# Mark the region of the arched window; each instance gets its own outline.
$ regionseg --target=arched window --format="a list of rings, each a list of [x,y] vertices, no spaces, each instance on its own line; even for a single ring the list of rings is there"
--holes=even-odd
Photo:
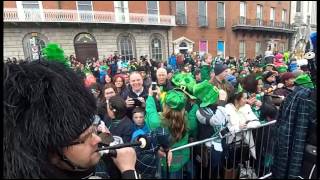
[[[152,39],[151,43],[152,55],[152,59],[157,60],[162,60],[162,55],[163,57],[162,53],[161,40],[157,38],[153,38],[155,39]]]
[[[127,34],[123,34],[119,36],[118,41],[118,46],[120,50],[119,49],[120,54],[124,60],[130,60],[134,58],[135,57],[134,46],[134,41],[131,35]]]
[[[163,49],[165,41],[163,36],[162,35],[158,33],[155,33],[150,36],[150,46],[149,44],[150,52],[149,50],[150,56],[153,60],[162,61],[164,57],[164,54]]]
[[[36,32],[34,32],[26,34],[22,41],[23,45],[24,55],[26,60],[35,60],[39,59],[39,56],[41,51],[45,46],[48,41],[48,38],[45,36],[41,34]]]
[[[187,47],[187,44],[185,42],[181,42],[183,43],[180,43],[179,47]]]

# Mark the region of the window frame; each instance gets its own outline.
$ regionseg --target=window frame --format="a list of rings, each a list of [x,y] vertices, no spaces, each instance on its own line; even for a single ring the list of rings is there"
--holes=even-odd
[[[117,43],[118,49],[119,54],[122,56],[129,57],[129,59],[125,58],[125,60],[129,60],[131,57],[131,55],[133,59],[136,55],[135,48],[136,44],[135,46],[135,41],[134,37],[130,34],[123,34],[121,33],[118,37]],[[129,47],[127,44],[124,46],[122,46],[122,42],[121,41],[125,38],[130,40],[131,48],[131,50],[132,54],[130,55],[124,54],[121,52],[130,52],[130,49],[129,48],[127,49],[122,49],[122,47]]]
[[[217,3],[217,27],[220,28],[225,27],[225,23],[226,19],[225,14],[225,2],[219,1]],[[219,18],[222,18],[220,17],[219,17],[218,8],[218,4],[221,3],[223,4],[223,25],[221,26],[219,26],[218,22]]]
[[[207,1],[203,1],[205,2],[205,11],[206,9],[205,18],[205,24],[204,25],[200,24],[200,10],[199,12],[200,6],[199,5],[201,1],[198,1],[198,23],[200,27],[207,27],[209,25],[208,20],[208,14],[207,5]]]
[[[157,18],[158,16],[157,20],[159,24],[160,22],[160,8],[159,4],[160,2],[159,1],[155,1],[157,4]],[[146,1],[147,13],[149,16],[149,11],[148,3],[151,2],[155,2],[153,1]],[[154,14],[150,14],[151,15],[156,15]]]
[[[16,1],[16,6],[18,11],[17,11],[19,19],[23,20],[23,22],[26,18],[25,17],[23,5],[23,3],[22,5],[23,1]],[[39,7],[40,15],[42,22],[44,19],[43,6],[42,1],[38,1]]]
[[[176,17],[178,17],[178,12],[177,14],[178,11],[177,10],[178,8],[177,3],[182,2],[184,2],[184,13],[185,23],[181,23],[181,25],[183,25],[187,24],[188,20],[187,22],[187,5],[186,7],[187,1],[176,1]]]
[[[162,61],[164,56],[163,51],[162,42],[161,38],[157,37],[153,37],[151,40],[151,58],[157,61]],[[153,41],[154,43],[154,40],[158,40],[159,44],[160,48],[159,47],[157,48],[156,48],[152,45],[154,45]],[[161,58],[159,59],[157,59],[158,55],[161,55]],[[154,52],[155,49],[155,54]]]
[[[239,18],[240,16],[239,20],[240,18],[240,24],[243,24],[243,23],[246,24],[246,20],[247,8],[247,3],[244,1],[240,1],[240,7],[239,5],[240,11]],[[244,16],[241,15],[241,6],[242,8],[241,4],[243,4],[244,10],[243,9],[244,13]],[[241,21],[242,18],[244,22],[242,23],[242,19]]]
[[[261,51],[261,41],[256,41],[255,48],[255,56],[257,56],[261,54],[262,54]],[[257,44],[259,44],[259,48],[257,52],[257,49]]]
[[[217,40],[217,56],[218,54],[218,46],[219,42],[223,42],[223,58],[225,58],[226,42],[223,40]]]
[[[239,58],[242,58],[246,57],[246,46],[245,48],[246,44],[244,40],[240,40],[239,43]],[[243,43],[243,52],[241,52],[241,43]],[[245,55],[242,57],[241,56],[241,55]]]

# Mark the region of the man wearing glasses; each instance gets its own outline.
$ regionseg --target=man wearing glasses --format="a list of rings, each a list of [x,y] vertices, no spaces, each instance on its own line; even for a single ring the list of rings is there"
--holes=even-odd
[[[97,135],[98,131],[108,131],[102,127],[97,126],[94,120],[96,109],[96,103],[92,94],[84,87],[83,83],[73,71],[56,62],[36,61],[19,64],[4,64],[4,71],[3,93],[4,115],[4,140],[3,144],[4,162],[4,178],[88,178],[94,174],[95,166],[101,157],[98,151],[98,144],[101,143],[101,138]],[[117,149],[117,156],[112,158],[114,163],[122,173],[122,178],[137,178],[135,171],[136,154],[133,148]]]

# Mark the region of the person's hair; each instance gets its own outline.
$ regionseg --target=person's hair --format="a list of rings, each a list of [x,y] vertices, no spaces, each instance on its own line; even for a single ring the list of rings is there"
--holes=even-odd
[[[140,107],[137,107],[133,109],[132,114],[132,115],[136,113],[140,113],[145,114],[145,110],[144,109]]]
[[[180,111],[176,111],[172,109],[165,104],[163,106],[162,118],[161,118],[163,123],[168,127],[171,134],[173,138],[174,142],[179,141],[185,134],[187,130],[187,125],[185,119],[185,109],[184,109]]]
[[[239,83],[240,82],[236,83],[234,87],[235,87],[235,88],[234,92],[230,93],[230,96],[228,98],[227,103],[231,103],[235,105],[236,100],[237,101],[241,101],[240,100],[243,96],[243,92],[236,93],[237,90],[235,89],[238,87]]]
[[[204,61],[205,60],[210,56],[213,56],[209,53],[205,53],[203,56]]]
[[[258,80],[256,80],[256,75],[254,74],[250,74],[244,78],[242,82],[244,90],[245,90],[250,93],[255,93],[257,92]]]
[[[4,92],[3,101],[4,106],[3,109],[4,114],[3,121],[4,128],[3,139],[3,144],[4,148],[3,155],[4,169],[3,171],[5,179],[18,178],[44,178],[48,176],[50,161],[50,154],[60,152],[83,133],[88,127],[92,125],[92,119],[95,115],[96,103],[94,96],[87,89],[74,71],[57,62],[37,61],[19,64],[4,64],[3,79]]]
[[[126,114],[126,104],[122,97],[118,95],[114,96],[109,99],[109,105],[110,109],[114,112],[116,120],[117,119],[122,119]]]
[[[135,74],[139,74],[137,75],[141,76],[142,79],[142,75],[137,71],[134,71],[129,74],[129,79],[130,81],[130,77]]]
[[[102,102],[105,102],[106,99],[104,95],[105,94],[105,90],[111,88],[114,90],[115,94],[119,93],[118,92],[116,86],[114,84],[108,83],[109,84],[105,84],[103,88],[103,91],[101,93],[100,99],[101,97]]]
[[[104,77],[105,80],[106,76],[108,76],[109,77],[111,81],[109,83],[113,83],[113,79],[112,76],[107,73],[106,73]],[[107,85],[107,82],[105,82],[106,83]]]
[[[113,84],[115,85],[116,80],[119,78],[122,80],[123,84],[121,88],[121,91],[126,87],[125,82],[125,81],[124,77],[123,77],[119,75],[118,76],[116,75],[113,79]],[[120,93],[119,91],[118,93]]]

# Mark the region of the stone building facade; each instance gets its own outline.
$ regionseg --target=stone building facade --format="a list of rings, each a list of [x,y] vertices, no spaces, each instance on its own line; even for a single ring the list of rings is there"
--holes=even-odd
[[[33,4],[26,1],[4,1],[4,58],[11,57],[15,57],[19,59],[34,59],[35,50],[36,51],[49,42],[54,42],[60,44],[65,51],[65,55],[76,55],[82,60],[93,57],[100,58],[106,57],[116,52],[125,56],[126,59],[137,58],[144,55],[160,61],[167,60],[171,45],[172,37],[171,28],[175,26],[174,17],[169,14],[168,9],[169,2],[155,1],[151,3],[144,1],[135,2],[127,1],[82,1],[32,1]],[[34,37],[36,37],[37,45],[31,43]]]

